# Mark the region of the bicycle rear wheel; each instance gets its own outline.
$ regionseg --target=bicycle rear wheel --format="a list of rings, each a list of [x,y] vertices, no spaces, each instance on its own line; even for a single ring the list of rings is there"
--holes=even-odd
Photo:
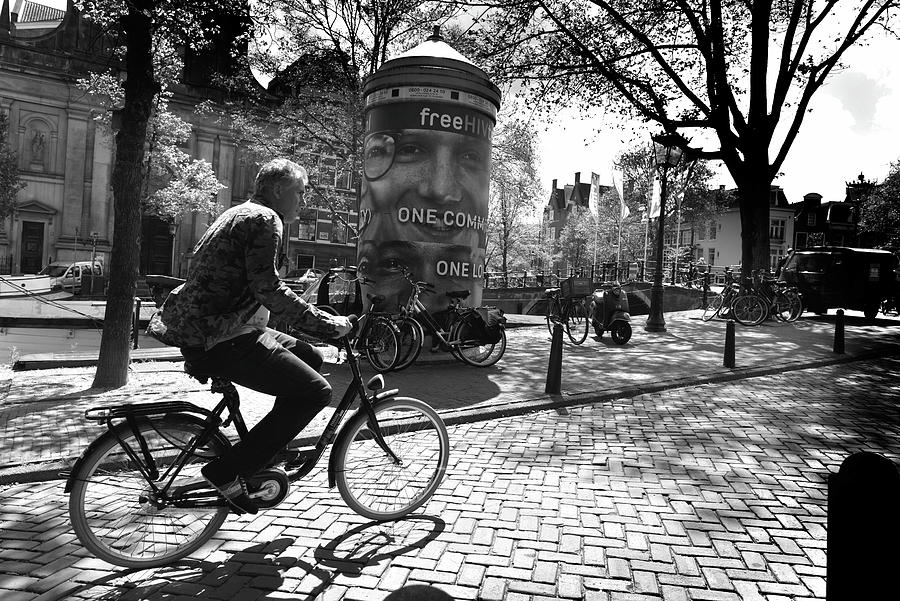
[[[507,341],[505,329],[500,329],[500,339],[497,343],[483,342],[483,335],[484,327],[482,319],[478,314],[473,312],[462,316],[459,320],[455,321],[451,327],[450,336],[453,343],[454,355],[466,364],[478,367],[486,367],[496,364],[505,352]]]
[[[69,500],[69,514],[75,533],[84,546],[98,558],[119,566],[141,569],[157,567],[189,555],[208,541],[227,518],[228,510],[213,488],[203,485],[190,498],[191,506],[178,507],[170,497],[159,492],[171,478],[178,456],[203,429],[201,423],[185,416],[168,416],[160,420],[140,419],[137,423],[140,440],[126,423],[115,427],[112,434],[103,435],[85,458],[75,474]],[[169,492],[180,486],[203,481],[199,469],[211,459],[224,453],[230,444],[221,432],[217,433],[188,457]],[[148,468],[147,456],[151,456],[159,475],[151,484],[144,475]],[[134,460],[124,451],[117,438],[133,452],[138,461]],[[146,443],[147,455],[141,452],[141,439]],[[186,497],[181,500],[185,506],[189,504]]]
[[[761,324],[766,318],[768,314],[765,302],[759,297],[754,294],[742,294],[735,298],[731,307],[734,319],[739,323],[746,326],[755,326]]]
[[[432,496],[444,477],[449,457],[449,439],[445,425],[435,410],[420,400],[403,397],[394,397],[374,404],[374,410],[379,428],[389,449],[396,456],[397,462],[379,445],[365,411],[354,415],[340,433],[336,447],[336,484],[343,499],[352,510],[369,519],[383,521],[402,518],[422,505]]]
[[[803,308],[802,299],[797,291],[793,289],[786,289],[781,294],[782,302],[779,306],[783,320],[787,322],[794,322],[803,314]]]
[[[707,306],[704,310],[701,319],[706,323],[718,315],[723,305],[724,294],[719,294],[709,299]]]
[[[420,324],[414,318],[407,316],[403,316],[398,323],[399,334],[398,355],[397,360],[393,367],[394,371],[402,370],[413,364],[419,356],[423,345],[424,336],[424,332]]]
[[[383,373],[391,370],[398,358],[398,330],[391,320],[386,317],[379,315],[373,316],[369,315],[370,323],[365,325],[359,341],[359,347],[364,353],[367,359],[376,372]]]
[[[590,325],[585,304],[584,299],[572,299],[565,316],[565,327],[566,333],[572,343],[579,345],[583,343],[587,337]]]

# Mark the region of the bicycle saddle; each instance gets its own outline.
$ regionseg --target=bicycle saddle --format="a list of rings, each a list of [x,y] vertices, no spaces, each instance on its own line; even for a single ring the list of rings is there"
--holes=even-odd
[[[549,288],[545,289],[545,294],[550,294],[558,292],[561,289],[558,287],[554,287],[556,288]]]
[[[470,294],[470,290],[460,290],[458,291],[450,291],[445,293],[447,297],[454,299],[463,299],[467,298]]]
[[[205,372],[197,367],[189,361],[185,361],[184,366],[184,370],[187,375],[196,379],[202,384],[206,384],[211,379],[221,381],[225,383],[230,383],[230,380],[224,377],[214,374]]]

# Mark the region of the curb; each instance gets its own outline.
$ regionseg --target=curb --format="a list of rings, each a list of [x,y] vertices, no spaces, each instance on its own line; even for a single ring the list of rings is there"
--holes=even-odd
[[[772,366],[733,368],[729,371],[701,376],[688,376],[656,383],[611,389],[600,392],[579,392],[556,395],[545,394],[535,398],[510,401],[485,407],[439,411],[446,425],[451,426],[516,416],[535,412],[573,407],[700,385],[728,382],[776,374],[900,355],[900,345],[893,345],[889,348],[864,352],[851,356],[844,356],[805,362],[797,361]],[[72,456],[63,460],[17,464],[0,470],[0,485],[19,483],[29,483],[66,479],[60,473],[71,468],[78,456]],[[293,439],[290,447],[312,446],[317,440],[317,436]]]

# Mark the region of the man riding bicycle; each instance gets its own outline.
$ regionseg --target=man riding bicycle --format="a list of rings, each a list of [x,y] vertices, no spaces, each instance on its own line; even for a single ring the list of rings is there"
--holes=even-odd
[[[309,344],[283,333],[267,328],[270,312],[300,329],[323,338],[339,338],[352,330],[348,318],[322,312],[300,298],[282,281],[277,271],[284,226],[296,220],[308,180],[305,169],[288,159],[275,159],[264,165],[257,175],[252,199],[224,211],[207,230],[194,249],[193,263],[185,283],[174,289],[151,320],[148,332],[165,344],[180,347],[187,372],[224,377],[240,385],[276,397],[271,411],[224,455],[213,460],[202,469],[203,477],[215,487],[238,513],[256,513],[258,508],[247,495],[244,480],[266,466],[331,400],[331,386],[318,372],[323,362],[322,354]]]

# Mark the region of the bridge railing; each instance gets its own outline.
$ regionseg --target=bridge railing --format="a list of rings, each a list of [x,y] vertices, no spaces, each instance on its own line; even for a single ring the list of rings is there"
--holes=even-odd
[[[646,261],[609,262],[583,266],[575,269],[561,270],[512,270],[505,272],[485,272],[485,288],[515,288],[558,287],[560,281],[572,276],[589,277],[596,283],[613,281],[626,282],[652,282],[656,267],[656,261]],[[691,263],[685,264],[680,262],[676,268],[674,261],[664,261],[663,266],[663,283],[685,285],[691,287],[702,287],[706,279],[705,273],[710,273],[709,284],[721,286],[724,282],[726,269],[730,268],[734,271],[739,271],[739,266],[712,266]]]

